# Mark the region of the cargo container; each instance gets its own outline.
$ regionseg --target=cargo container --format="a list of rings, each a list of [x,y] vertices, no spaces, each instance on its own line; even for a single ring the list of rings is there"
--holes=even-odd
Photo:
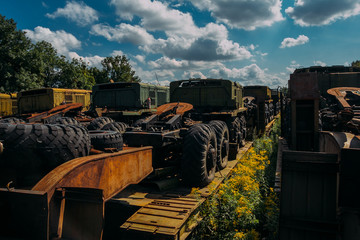
[[[17,94],[16,93],[8,94],[0,93],[0,117],[2,117],[12,115],[17,113],[17,97],[16,99]]]
[[[91,97],[91,90],[71,89],[47,88],[42,88],[40,89],[35,89],[23,91],[19,92],[17,96],[18,102],[18,110],[20,114],[29,113],[42,112],[47,111],[53,108],[63,104],[74,103],[81,103],[83,106],[83,112],[89,109]]]

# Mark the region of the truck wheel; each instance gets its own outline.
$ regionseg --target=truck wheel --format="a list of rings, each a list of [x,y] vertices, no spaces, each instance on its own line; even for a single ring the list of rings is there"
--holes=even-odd
[[[135,127],[141,127],[141,124],[146,120],[144,119],[139,119],[135,121],[132,126]]]
[[[123,148],[123,140],[122,135],[118,132],[114,131],[100,130],[90,130],[89,133],[91,140],[91,144],[95,149],[100,150],[105,150],[105,148],[114,148],[118,151],[122,150]]]
[[[109,123],[105,125],[100,129],[102,130],[106,130],[115,131],[120,133],[124,133],[125,132],[127,127],[128,127],[128,125],[122,122],[113,122]]]
[[[14,117],[9,117],[11,118],[0,119],[0,123],[4,123],[15,124],[22,124],[26,123],[22,120]]]
[[[105,125],[111,122],[114,122],[114,120],[108,117],[98,117],[91,121],[89,125],[87,126],[88,130],[99,130]]]
[[[240,139],[240,147],[244,147],[246,143],[245,138],[246,140],[247,134],[246,121],[245,116],[241,116],[240,119],[240,130],[241,134]]]
[[[75,158],[89,155],[90,149],[90,139],[86,128],[79,126],[74,126],[38,124],[4,124],[0,123],[0,140],[3,140],[4,147],[4,151],[1,157],[2,163],[6,166],[15,169],[19,172],[19,182],[24,185],[30,185],[35,183],[43,176],[57,166],[65,162]],[[29,181],[24,182],[24,179],[28,179],[28,175],[37,175],[35,179],[30,178]]]
[[[209,124],[213,129],[215,133],[217,142],[217,168],[220,170],[224,169],[227,165],[228,161],[229,149],[229,131],[227,126],[224,121],[213,120],[215,121],[210,121]]]
[[[189,128],[184,138],[183,153],[181,164],[182,178],[185,184],[193,186],[197,186],[202,187],[207,185],[213,180],[215,176],[216,164],[216,137],[214,132],[210,126],[205,124],[197,124]]]
[[[56,118],[56,119],[50,122],[50,124],[54,124],[71,125],[81,125],[76,119],[69,117],[59,117],[61,118]]]

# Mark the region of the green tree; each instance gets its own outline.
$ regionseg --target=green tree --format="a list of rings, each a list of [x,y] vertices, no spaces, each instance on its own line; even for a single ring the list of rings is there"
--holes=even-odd
[[[95,79],[92,73],[83,60],[73,58],[71,62],[67,61],[63,55],[59,62],[58,66],[57,73],[54,77],[50,87],[66,88],[77,89],[91,89],[95,83]]]
[[[0,91],[5,92],[15,92],[23,89],[27,89],[31,83],[31,78],[33,77],[29,69],[28,56],[28,51],[31,46],[31,42],[25,35],[25,33],[20,30],[17,30],[16,24],[13,19],[6,19],[4,16],[0,15]]]
[[[103,78],[97,79],[97,83],[108,82],[112,80],[115,82],[139,82],[142,80],[137,76],[135,76],[135,71],[133,71],[128,59],[127,59],[125,55],[119,56],[118,54],[117,56],[111,57],[107,57],[101,62],[103,67],[103,71],[104,71],[106,77],[105,79]]]
[[[360,67],[360,61],[358,60],[354,61],[351,63],[352,68],[353,67]]]

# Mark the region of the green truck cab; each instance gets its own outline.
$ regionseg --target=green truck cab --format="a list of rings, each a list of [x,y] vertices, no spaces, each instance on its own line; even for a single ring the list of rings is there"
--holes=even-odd
[[[92,93],[92,109],[96,112],[98,116],[104,116],[112,118],[117,121],[132,123],[138,119],[155,112],[158,106],[169,102],[169,87],[153,85],[144,83],[138,83],[116,82],[114,83],[106,83],[93,86]]]
[[[183,80],[175,81],[170,83],[170,102],[184,102],[192,104],[197,112],[202,113],[213,113],[217,112],[222,113],[226,112],[234,116],[238,115],[239,112],[245,111],[242,98],[243,96],[243,88],[239,83],[228,80],[218,79],[191,79],[187,80]]]

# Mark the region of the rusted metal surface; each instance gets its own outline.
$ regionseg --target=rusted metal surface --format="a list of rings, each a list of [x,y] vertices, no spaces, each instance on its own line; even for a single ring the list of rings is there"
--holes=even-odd
[[[152,147],[143,147],[141,148],[131,148],[115,153],[107,153],[78,158],[60,165],[49,173],[32,188],[33,191],[44,191],[48,193],[48,201],[50,201],[54,193],[56,188],[68,187],[89,188],[102,189],[104,192],[104,200],[106,201],[130,184],[134,184],[139,182],[152,172]]]
[[[290,75],[289,86],[291,100],[301,100],[316,99],[320,97],[319,89],[318,84],[317,73],[312,72],[309,72],[305,73],[296,73]]]
[[[349,98],[357,98],[357,99],[359,103],[360,97],[360,88],[350,87],[337,87],[339,88],[334,88],[327,90],[328,94],[335,96],[336,98],[342,106],[344,108],[350,108],[351,106],[348,101],[349,101]]]
[[[357,136],[351,133],[343,132],[335,132],[321,131],[319,134],[319,151],[322,152],[328,152],[339,153],[342,148],[360,148],[360,141],[359,136]]]
[[[60,116],[64,116],[65,114],[66,113],[70,111],[78,111],[80,112],[83,106],[83,104],[79,103],[68,103],[70,104],[66,104],[60,105],[48,111],[40,113],[31,114],[31,116],[27,118],[26,119],[27,122],[40,122],[38,121],[46,122],[52,118],[55,117]]]
[[[173,114],[176,114],[183,115],[184,113],[193,109],[193,105],[188,103],[178,102],[173,102],[175,103],[170,103],[162,105],[157,108],[156,114],[159,115],[170,111],[174,111]]]

